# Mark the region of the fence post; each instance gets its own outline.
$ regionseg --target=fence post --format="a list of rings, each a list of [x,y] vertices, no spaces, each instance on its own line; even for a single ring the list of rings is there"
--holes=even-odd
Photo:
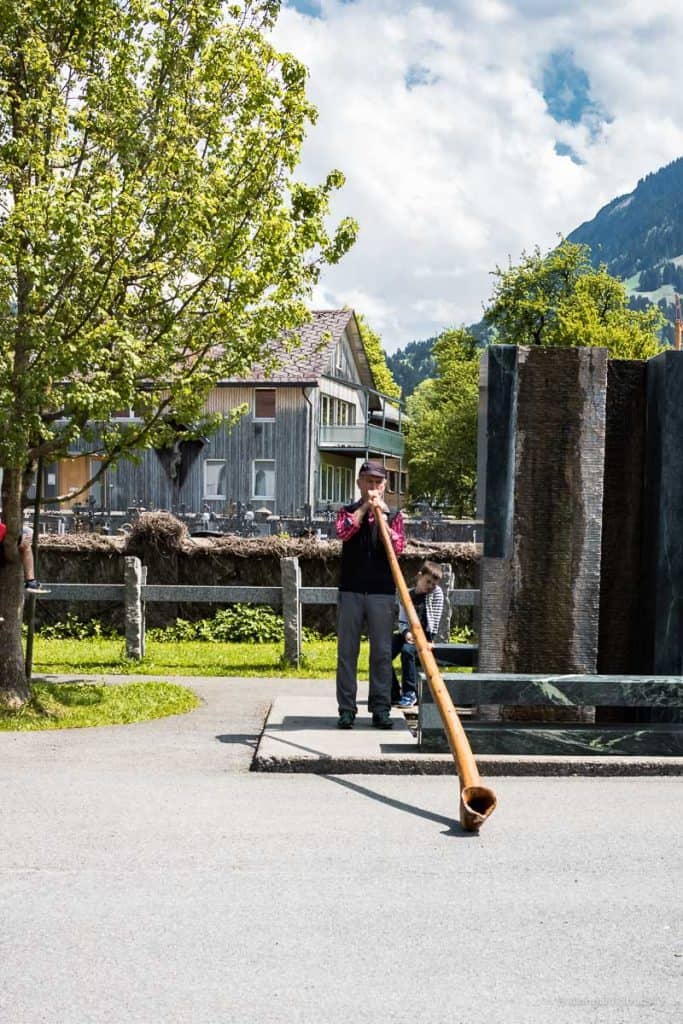
[[[441,563],[440,567],[442,571],[441,587],[444,595],[444,603],[440,621],[434,639],[437,643],[448,643],[450,639],[452,611],[450,599],[450,594],[454,587],[454,574],[450,563]]]
[[[141,622],[140,626],[141,646],[142,657],[144,658],[146,650],[146,606],[144,598],[141,596],[140,606],[141,612]],[[143,588],[147,583],[148,568],[146,565],[142,565],[141,574],[141,584]]]
[[[125,621],[126,657],[140,661],[144,655],[144,618],[142,598],[142,590],[143,568],[139,558],[127,555],[124,560],[125,606]]]
[[[282,595],[282,610],[284,625],[284,660],[292,665],[298,667],[301,660],[301,604],[300,600],[301,576],[298,558],[294,557],[284,557],[280,559]]]

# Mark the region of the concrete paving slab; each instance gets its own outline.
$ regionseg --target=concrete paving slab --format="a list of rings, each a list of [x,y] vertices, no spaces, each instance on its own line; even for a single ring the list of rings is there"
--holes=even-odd
[[[395,727],[390,731],[373,728],[367,706],[360,703],[354,728],[350,730],[337,729],[338,712],[335,697],[282,696],[275,699],[269,712],[252,767],[257,771],[299,771],[321,774],[359,772],[400,773],[416,751],[416,739],[411,733],[403,714],[394,710],[391,717]]]
[[[272,704],[252,764],[252,770],[263,772],[300,772],[318,774],[384,774],[451,775],[457,773],[452,755],[421,752],[403,714],[395,709],[392,714],[394,728],[391,732],[374,729],[366,705],[360,702],[354,730],[337,729],[337,707],[333,694],[322,696],[278,696]],[[479,755],[477,763],[482,776],[596,776],[683,775],[683,758],[618,756],[610,757],[511,755]]]

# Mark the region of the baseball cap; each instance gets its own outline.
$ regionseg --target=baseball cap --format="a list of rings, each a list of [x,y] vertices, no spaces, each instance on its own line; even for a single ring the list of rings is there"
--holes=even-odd
[[[376,476],[383,478],[387,478],[387,472],[385,466],[381,463],[374,461],[364,461],[360,467],[359,471],[359,475],[366,474]]]

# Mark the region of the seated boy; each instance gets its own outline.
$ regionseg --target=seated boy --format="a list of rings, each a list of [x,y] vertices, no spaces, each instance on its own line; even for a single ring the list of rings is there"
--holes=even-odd
[[[25,590],[30,594],[39,594],[50,593],[35,579],[34,564],[32,546],[33,531],[27,527],[22,527],[18,542],[18,546],[23,568],[25,580]],[[0,521],[0,565],[5,563],[5,547],[7,528],[5,524]]]
[[[418,571],[415,587],[410,592],[410,596],[427,639],[430,643],[438,628],[442,613],[444,598],[442,589],[438,585],[443,575],[437,562],[425,561]],[[403,708],[411,707],[417,704],[417,681],[416,648],[413,635],[410,629],[407,614],[402,604],[399,604],[399,633],[392,638],[392,660],[401,652],[402,688],[400,688],[394,669],[392,684],[392,702]]]

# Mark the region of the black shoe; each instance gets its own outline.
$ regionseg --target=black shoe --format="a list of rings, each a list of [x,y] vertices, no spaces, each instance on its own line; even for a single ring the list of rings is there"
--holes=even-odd
[[[25,593],[35,595],[49,594],[50,590],[41,585],[39,581],[35,579],[26,581],[25,586]]]
[[[394,724],[388,711],[373,713],[372,718],[372,725],[376,728],[388,730],[392,729]]]
[[[348,710],[342,710],[339,715],[337,726],[341,729],[353,729],[355,718],[355,712]]]

